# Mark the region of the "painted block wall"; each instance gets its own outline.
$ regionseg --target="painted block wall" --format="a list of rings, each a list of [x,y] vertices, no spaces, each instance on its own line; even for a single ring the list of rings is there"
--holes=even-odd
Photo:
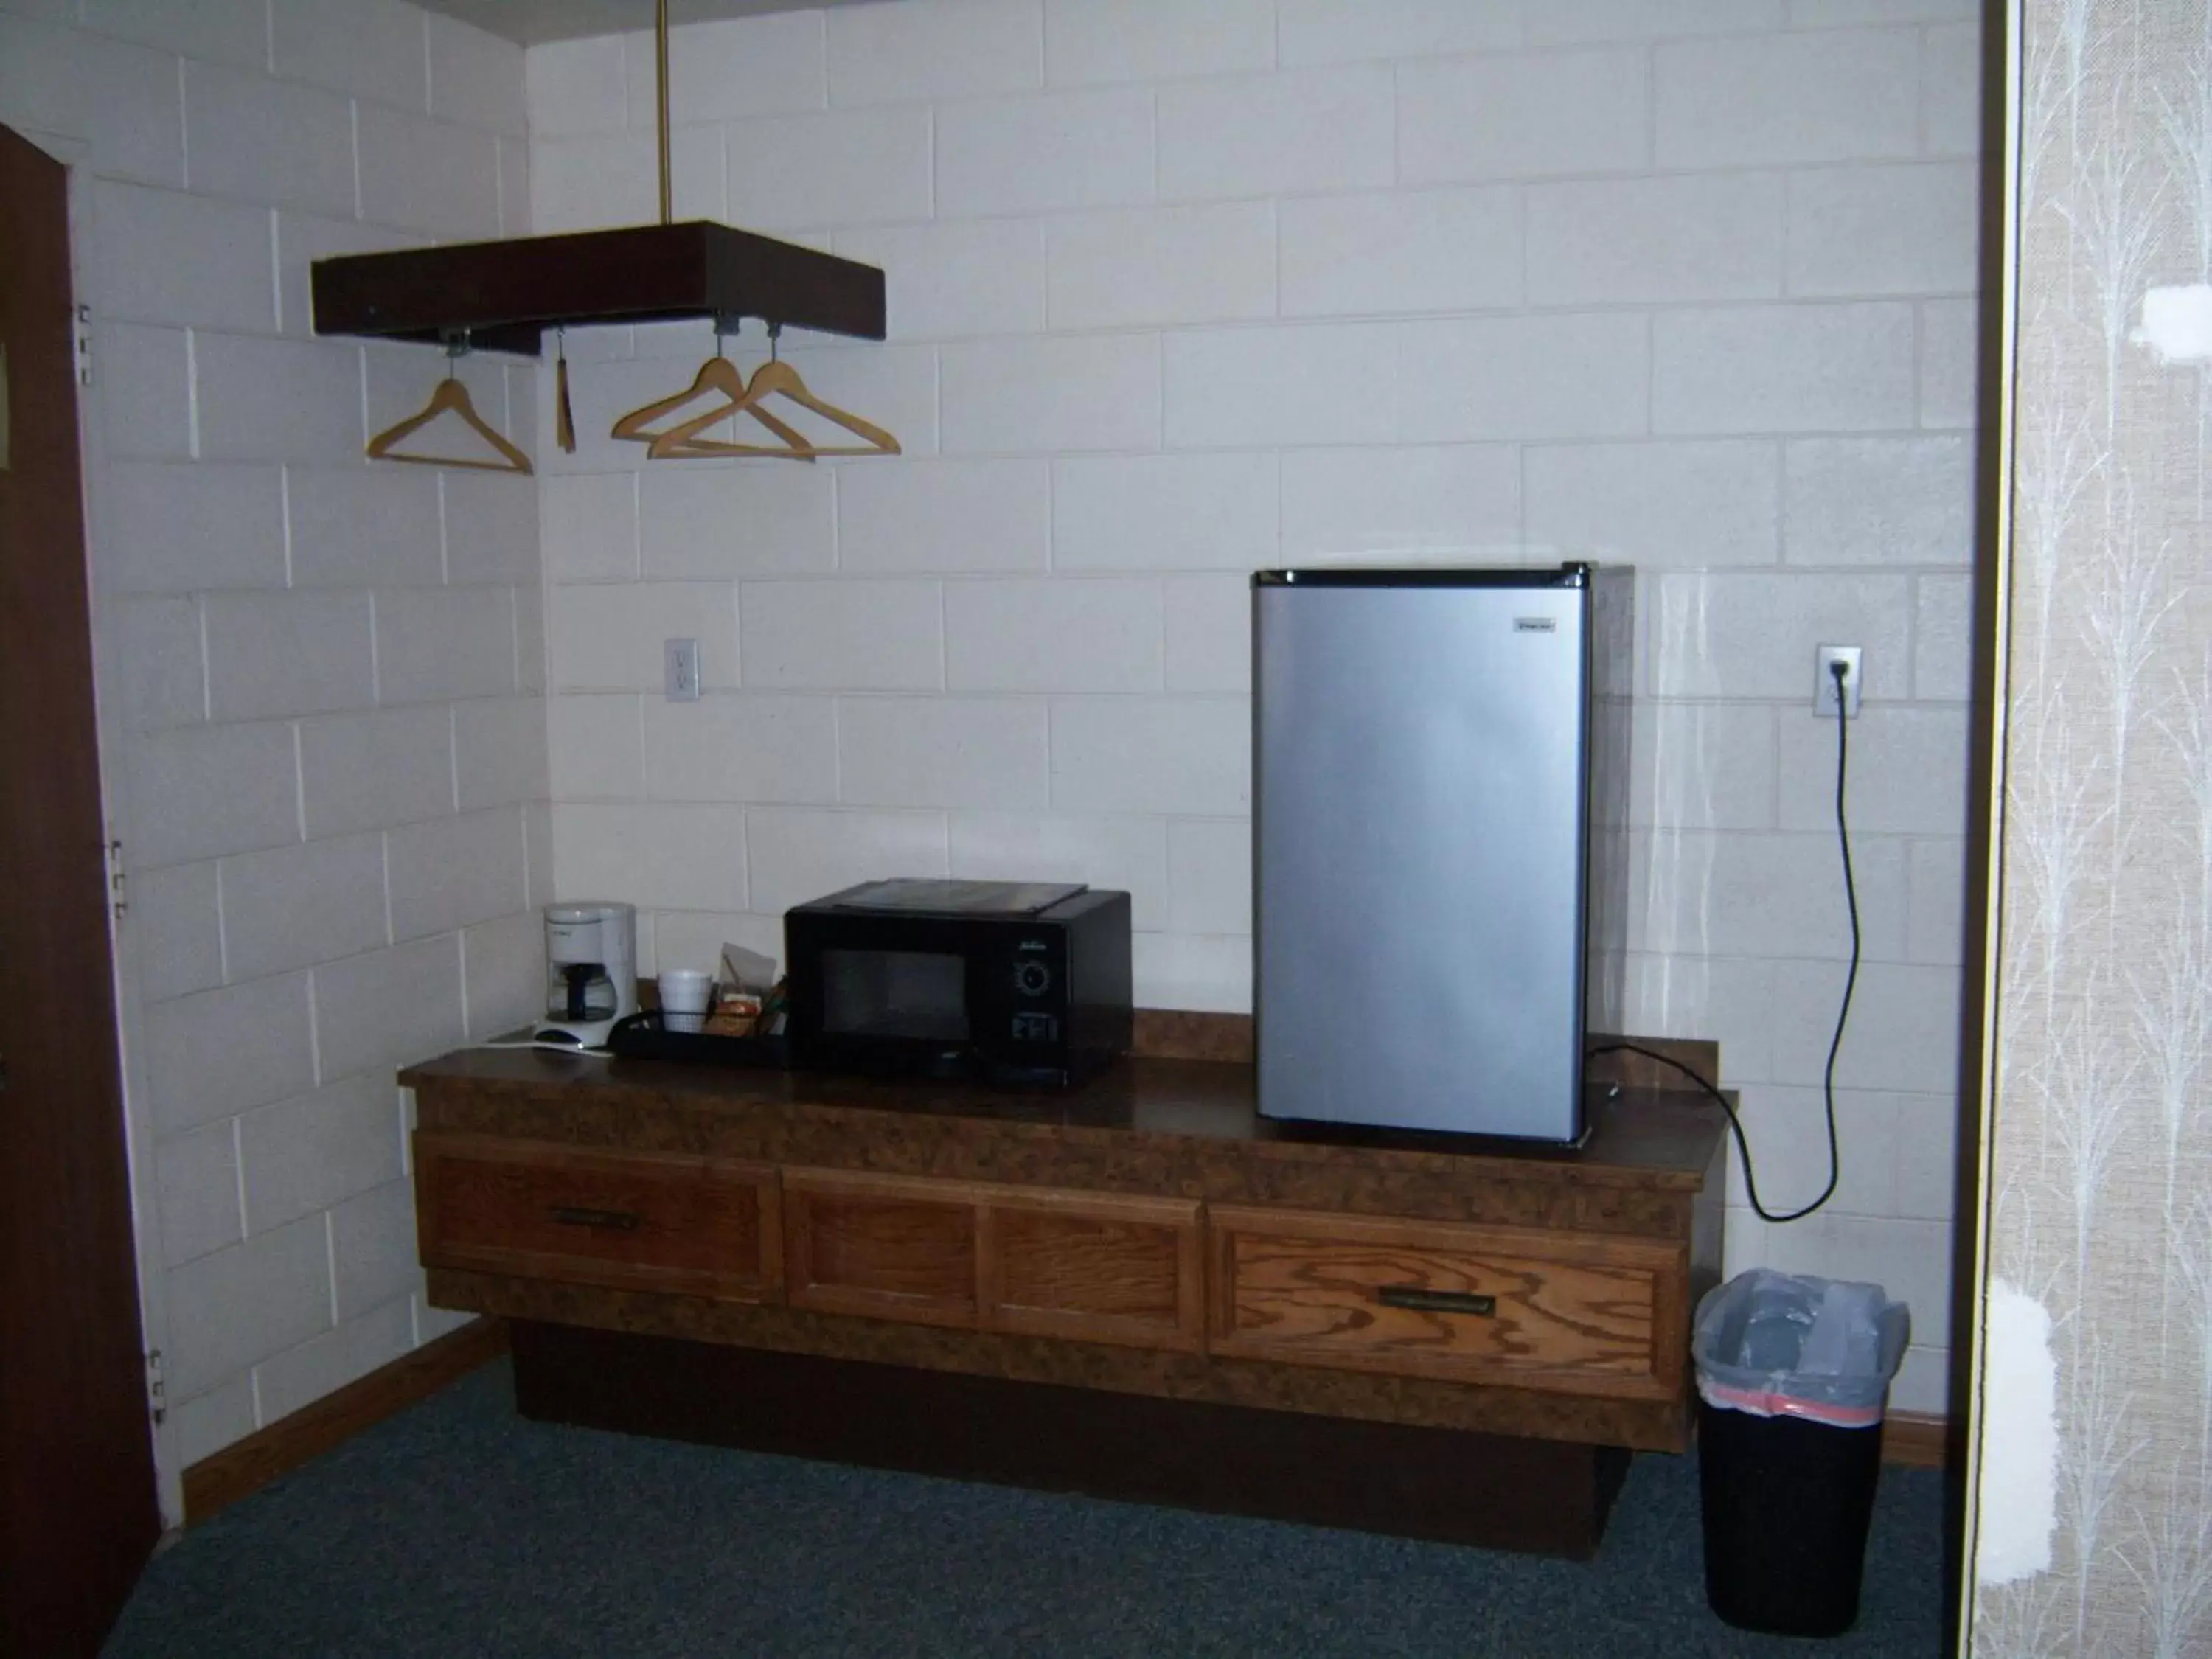
[[[190,1463],[449,1328],[421,1298],[397,1066],[521,1021],[535,994],[542,937],[528,907],[550,890],[537,494],[527,479],[363,462],[363,438],[420,405],[443,368],[435,353],[312,338],[306,270],[313,258],[527,228],[523,53],[510,43],[387,0],[0,0],[0,118],[79,165],[78,289],[94,313],[94,386],[86,395],[91,558],[106,687],[111,809],[125,849],[129,908],[118,924],[131,1084],[153,1134],[135,1176],[172,1409],[172,1467]],[[464,368],[480,409],[532,437],[533,370],[477,358]]]
[[[647,963],[703,967],[724,937],[773,950],[785,906],[868,876],[933,872],[1075,878],[1134,891],[1141,1002],[1236,1011],[1249,1006],[1247,572],[1293,561],[1498,561],[1585,555],[1635,564],[1640,576],[1638,839],[1631,1030],[1718,1038],[1748,1119],[1769,1207],[1805,1202],[1824,1173],[1819,1085],[1848,938],[1830,811],[1835,734],[1810,709],[1816,643],[1866,647],[1866,713],[1852,730],[1853,817],[1867,951],[1838,1095],[1847,1161],[1838,1200],[1814,1222],[1769,1231],[1733,1195],[1730,1268],[1759,1263],[1882,1281],[1913,1304],[1921,1336],[1895,1402],[1940,1409],[1946,1318],[1965,758],[1979,38],[1972,0],[1554,0],[1542,6],[1426,0],[915,0],[679,28],[674,61],[676,207],[880,264],[890,282],[888,343],[787,342],[811,386],[897,434],[902,459],[658,463],[602,436],[617,413],[682,387],[712,343],[703,325],[574,338],[580,449],[544,480],[556,888],[640,902]],[[642,222],[653,215],[651,52],[643,34],[545,46],[529,53],[532,213],[545,232]],[[660,699],[660,641],[699,638],[707,696],[689,707]]]

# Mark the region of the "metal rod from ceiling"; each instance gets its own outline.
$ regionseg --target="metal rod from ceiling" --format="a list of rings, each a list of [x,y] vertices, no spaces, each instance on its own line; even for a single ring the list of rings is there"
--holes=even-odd
[[[669,76],[669,0],[658,0],[656,29],[656,65],[659,222],[664,225],[672,222],[672,202]]]

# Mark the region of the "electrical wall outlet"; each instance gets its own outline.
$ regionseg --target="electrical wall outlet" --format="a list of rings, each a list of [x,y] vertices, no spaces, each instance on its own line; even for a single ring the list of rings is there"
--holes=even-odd
[[[701,696],[699,645],[696,638],[670,638],[664,642],[665,697],[667,702],[698,702]]]
[[[1813,706],[1815,714],[1833,718],[1837,712],[1838,687],[1833,669],[1839,662],[1844,670],[1842,690],[1844,718],[1855,718],[1860,714],[1863,674],[1862,670],[1863,647],[1855,646],[1820,645],[1816,648],[1815,686]]]

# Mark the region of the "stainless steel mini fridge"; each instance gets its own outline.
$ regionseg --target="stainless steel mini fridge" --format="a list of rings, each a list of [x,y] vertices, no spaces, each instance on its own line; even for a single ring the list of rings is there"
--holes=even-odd
[[[1548,569],[1327,569],[1259,572],[1254,578],[1255,718],[1255,970],[1260,1111],[1272,1118],[1451,1131],[1571,1143],[1584,1132],[1583,1057],[1590,1034],[1615,1030],[1624,965],[1632,580],[1628,570],[1575,562]]]

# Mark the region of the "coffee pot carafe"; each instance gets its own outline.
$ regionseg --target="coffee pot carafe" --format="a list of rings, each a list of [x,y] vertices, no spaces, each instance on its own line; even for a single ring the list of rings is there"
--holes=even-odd
[[[572,1042],[580,1047],[603,1047],[615,1023],[637,1011],[635,907],[623,902],[584,902],[549,906],[546,910],[546,990],[544,1018],[535,1036],[540,1042]]]

